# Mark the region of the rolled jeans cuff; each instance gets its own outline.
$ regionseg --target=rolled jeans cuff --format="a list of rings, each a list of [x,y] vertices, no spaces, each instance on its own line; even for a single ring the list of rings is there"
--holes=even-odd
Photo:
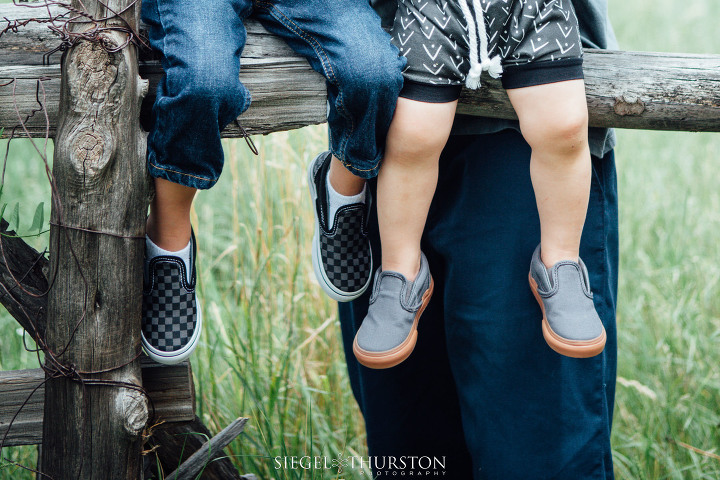
[[[152,158],[148,158],[147,164],[150,175],[154,178],[159,178],[188,187],[202,190],[211,188],[217,182],[218,178],[210,178],[183,172],[171,166],[164,166],[156,164]]]

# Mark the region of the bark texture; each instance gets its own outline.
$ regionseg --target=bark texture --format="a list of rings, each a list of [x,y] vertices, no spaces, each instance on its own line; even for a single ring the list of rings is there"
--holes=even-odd
[[[46,367],[66,374],[48,380],[45,391],[43,445],[41,457],[41,470],[57,479],[135,479],[140,477],[142,436],[149,414],[148,401],[140,391],[120,386],[91,384],[99,380],[141,385],[140,364],[138,360],[142,289],[143,237],[149,185],[145,165],[145,139],[138,122],[140,105],[148,85],[139,78],[135,48],[131,46],[112,54],[98,42],[81,41],[63,56],[58,122],[53,170],[58,192],[52,202],[50,242],[52,287],[49,293],[46,338],[49,350],[62,367],[46,357]],[[132,2],[128,0],[108,1],[106,7],[95,1],[75,0],[72,5],[99,19],[124,10]],[[102,41],[111,48],[122,45],[127,40],[122,33],[109,31],[102,34]],[[137,26],[137,12],[131,7],[122,17],[132,27]],[[76,24],[73,30],[84,29],[88,25]]]

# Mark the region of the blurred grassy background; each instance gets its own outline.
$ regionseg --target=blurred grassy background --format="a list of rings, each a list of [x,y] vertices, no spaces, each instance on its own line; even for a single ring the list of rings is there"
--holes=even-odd
[[[200,249],[199,267],[200,293],[205,307],[206,327],[201,345],[193,358],[200,416],[216,432],[240,414],[251,418],[245,434],[228,448],[241,471],[255,473],[262,479],[324,478],[323,473],[310,470],[276,470],[271,458],[278,455],[366,455],[363,424],[347,380],[335,306],[323,295],[313,279],[309,250],[313,219],[304,179],[305,165],[328,142],[322,126],[255,139],[261,156],[253,157],[242,141],[226,141],[226,169],[217,187],[198,196],[194,210]],[[720,479],[720,294],[720,194],[716,171],[720,157],[720,134],[619,131],[618,164],[620,201],[621,258],[618,318],[619,336],[619,376],[613,433],[615,468],[618,479]],[[623,49],[677,52],[720,53],[720,36],[715,33],[720,4],[714,0],[678,3],[667,0],[636,2],[610,0],[611,18]],[[2,201],[20,204],[21,230],[29,228],[36,205],[43,200],[49,219],[49,189],[41,162],[27,142],[13,142],[8,162]],[[35,356],[24,351],[18,326],[4,311],[0,317],[0,370],[37,367]],[[34,447],[4,449],[3,456],[34,466]],[[0,468],[0,479],[31,478],[29,474],[14,467]],[[48,239],[43,236],[29,241],[42,250]]]
[[[720,358],[720,268],[717,263],[720,256],[720,190],[717,185],[717,162],[720,158],[720,134],[703,134],[620,130],[617,150],[620,204],[620,280],[618,318],[619,344],[618,385],[612,443],[617,477],[623,479],[720,479]],[[666,0],[650,2],[610,0],[610,16],[622,49],[720,54],[720,36],[715,33],[715,19],[720,18],[720,3],[713,0],[677,3]],[[695,452],[693,447],[716,456],[712,457]]]

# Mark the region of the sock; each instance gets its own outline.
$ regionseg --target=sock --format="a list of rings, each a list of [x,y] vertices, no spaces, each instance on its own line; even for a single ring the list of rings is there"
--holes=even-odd
[[[157,246],[146,234],[145,238],[146,242],[146,262],[149,262],[152,258],[163,255],[180,257],[183,261],[186,269],[187,282],[190,283],[192,273],[190,268],[191,242],[188,242],[188,245],[182,249],[174,252],[165,250]]]
[[[328,226],[330,227],[334,219],[337,210],[346,205],[365,202],[365,197],[367,185],[364,185],[362,191],[356,195],[346,196],[339,193],[332,187],[328,175],[326,178],[326,183],[328,195]]]

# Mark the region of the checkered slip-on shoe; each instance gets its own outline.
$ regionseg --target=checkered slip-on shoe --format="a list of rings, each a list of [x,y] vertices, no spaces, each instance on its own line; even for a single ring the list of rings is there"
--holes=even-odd
[[[411,282],[398,272],[378,270],[376,274],[367,314],[359,328],[353,343],[353,352],[359,362],[366,367],[378,369],[389,368],[399,364],[410,356],[417,342],[419,319],[430,301],[434,288],[434,284],[425,255],[421,253],[421,262],[420,269],[415,279]]]
[[[317,280],[325,292],[333,299],[340,302],[351,301],[363,294],[370,284],[373,265],[369,240],[367,230],[369,193],[365,202],[345,205],[338,209],[335,217],[328,223],[327,216],[328,207],[326,178],[330,167],[331,152],[322,152],[310,164],[308,170],[308,181],[315,214],[315,229],[312,244],[312,263]]]
[[[163,255],[152,258],[146,265],[143,299],[143,312],[141,338],[143,348],[148,356],[156,362],[164,364],[176,364],[188,358],[198,344],[202,323],[202,315],[198,303],[195,290],[196,283],[195,260],[196,256],[195,237],[192,233],[191,242],[192,246],[190,259],[191,279],[188,284],[185,263],[180,257]]]
[[[550,347],[558,353],[569,357],[580,358],[592,357],[601,353],[606,343],[606,332],[594,306],[592,293],[590,289],[588,272],[582,260],[577,263],[573,261],[560,261],[547,270],[540,257],[540,246],[538,246],[532,256],[529,278],[530,287],[541,308],[543,316],[542,323],[543,336]]]

